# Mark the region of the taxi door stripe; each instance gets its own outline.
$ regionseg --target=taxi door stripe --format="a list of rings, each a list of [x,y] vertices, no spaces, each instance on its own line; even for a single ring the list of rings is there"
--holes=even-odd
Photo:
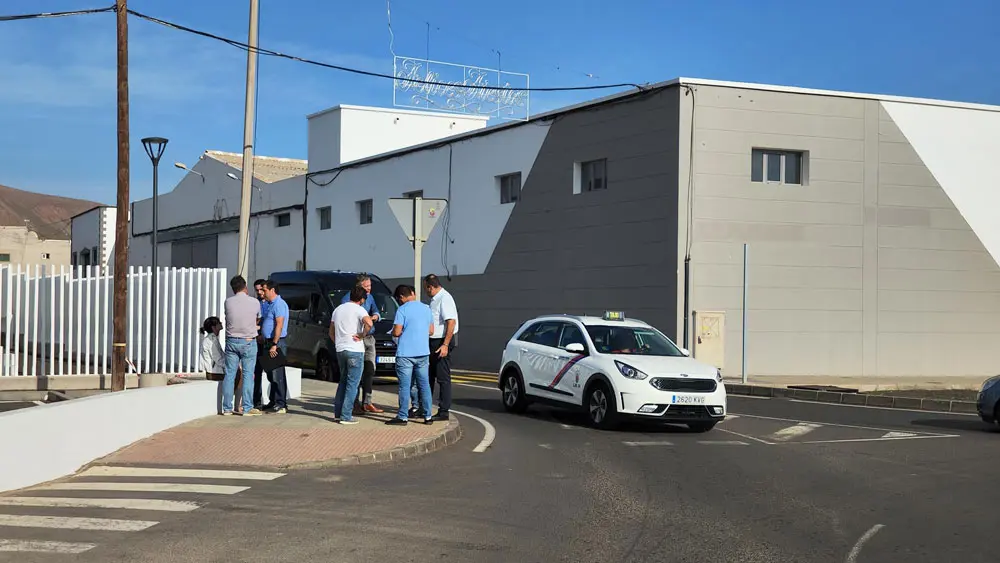
[[[549,389],[555,388],[566,374],[572,367],[586,356],[585,354],[581,354],[574,357],[568,361],[558,373],[552,382],[548,386]]]

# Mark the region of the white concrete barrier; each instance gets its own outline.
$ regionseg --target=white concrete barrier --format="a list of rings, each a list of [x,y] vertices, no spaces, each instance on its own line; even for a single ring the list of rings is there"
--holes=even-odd
[[[301,397],[302,382],[302,372],[300,368],[286,367],[285,370],[288,389],[288,394],[287,399],[297,399]],[[261,385],[262,391],[263,402],[267,403],[268,392],[270,386],[265,373],[262,377]]]
[[[215,414],[216,383],[209,381],[192,381],[182,384],[136,389],[99,395],[0,413],[0,492],[35,485],[74,473],[82,466],[143,438],[186,422]]]

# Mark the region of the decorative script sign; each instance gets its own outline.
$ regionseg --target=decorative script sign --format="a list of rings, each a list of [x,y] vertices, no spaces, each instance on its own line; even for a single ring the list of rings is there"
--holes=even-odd
[[[520,88],[529,88],[529,75],[479,67],[475,67],[415,58],[396,56],[394,60],[393,106],[480,115],[489,115],[508,120],[527,120],[529,116],[529,92]]]

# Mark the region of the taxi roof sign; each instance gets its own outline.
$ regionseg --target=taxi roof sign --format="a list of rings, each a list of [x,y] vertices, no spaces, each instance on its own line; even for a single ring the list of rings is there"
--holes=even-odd
[[[603,316],[603,320],[612,321],[625,321],[625,313],[622,311],[605,311]]]

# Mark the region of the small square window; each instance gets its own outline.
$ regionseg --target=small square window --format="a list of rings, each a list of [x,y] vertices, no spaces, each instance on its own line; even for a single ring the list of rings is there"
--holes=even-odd
[[[0,254],[0,263],[3,263],[10,262],[11,258],[9,253],[2,253],[4,254]]]
[[[275,216],[275,224],[277,228],[290,226],[291,221],[290,220],[290,213],[282,213]]]
[[[788,151],[753,149],[751,159],[751,181],[795,185],[803,185],[803,169],[805,153],[797,151]]]
[[[373,221],[373,200],[368,200],[358,201],[359,219],[360,224],[371,224]]]
[[[50,253],[42,253],[41,255],[41,259],[46,260],[52,259]]]
[[[607,188],[607,159],[599,159],[580,163],[580,192],[588,192],[592,191],[603,190]]]
[[[327,230],[331,229],[332,225],[332,209],[329,205],[318,209],[319,221],[319,226],[320,230]]]
[[[501,204],[515,203],[520,200],[521,186],[521,172],[499,176],[498,178],[500,189],[500,198]]]
[[[418,197],[422,198],[424,197],[423,192],[423,190],[416,190],[418,191],[413,191],[404,193],[402,197],[407,198],[413,199]]]

